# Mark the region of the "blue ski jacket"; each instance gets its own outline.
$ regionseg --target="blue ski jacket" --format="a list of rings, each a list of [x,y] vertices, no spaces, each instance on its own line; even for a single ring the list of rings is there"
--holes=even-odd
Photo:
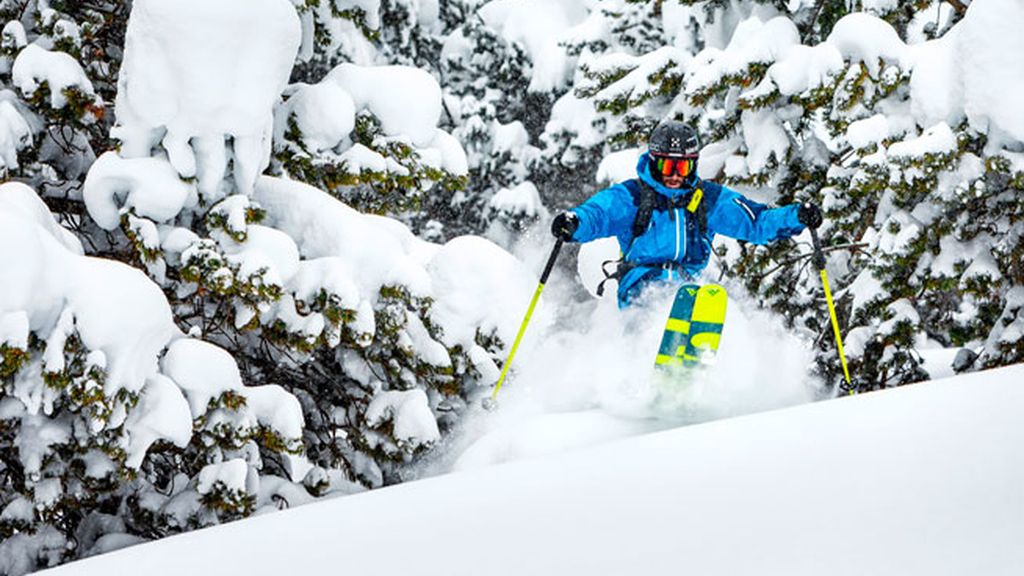
[[[619,280],[618,301],[620,309],[626,307],[642,288],[652,282],[693,280],[705,268],[709,260],[715,235],[720,234],[756,244],[763,244],[797,235],[806,228],[798,221],[798,204],[773,209],[753,201],[726,187],[694,176],[678,189],[671,189],[656,181],[650,171],[651,161],[646,151],[640,158],[637,165],[638,178],[619,183],[602,190],[571,211],[580,219],[572,240],[583,242],[610,236],[617,237],[627,271]],[[670,208],[654,209],[646,230],[634,238],[633,226],[638,210],[635,200],[641,181],[658,194],[675,201]],[[686,200],[696,187],[702,190],[703,211],[689,211]]]

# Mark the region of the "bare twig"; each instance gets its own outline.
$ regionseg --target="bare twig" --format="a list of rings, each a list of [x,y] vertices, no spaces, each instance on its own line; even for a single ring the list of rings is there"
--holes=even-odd
[[[771,269],[758,276],[758,280],[762,279],[770,275],[780,269],[802,261],[811,257],[814,253],[807,253],[787,260],[780,263]],[[846,243],[822,248],[823,253],[841,250],[861,251],[860,249],[868,246],[868,243]]]

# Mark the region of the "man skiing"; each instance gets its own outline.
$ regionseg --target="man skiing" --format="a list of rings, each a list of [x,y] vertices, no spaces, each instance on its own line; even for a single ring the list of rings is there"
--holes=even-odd
[[[816,228],[823,222],[820,208],[809,203],[769,208],[717,183],[701,180],[696,173],[701,142],[697,131],[682,122],[667,120],[660,123],[651,134],[647,150],[637,163],[637,178],[618,183],[597,193],[582,204],[555,217],[551,229],[556,238],[569,242],[585,242],[609,236],[617,237],[623,256],[616,271],[608,277],[618,280],[618,305],[625,309],[646,286],[660,282],[679,284],[693,281],[708,264],[715,235],[720,234],[756,244],[763,244],[800,234],[807,226]]]

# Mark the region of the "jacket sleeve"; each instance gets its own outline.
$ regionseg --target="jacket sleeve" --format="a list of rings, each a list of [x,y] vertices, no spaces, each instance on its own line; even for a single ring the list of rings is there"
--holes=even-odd
[[[799,206],[795,204],[777,208],[769,208],[765,205],[751,200],[730,189],[723,186],[717,201],[709,213],[707,222],[710,230],[716,233],[756,244],[764,244],[796,235],[803,231],[805,226],[799,222],[797,215]]]
[[[624,184],[620,183],[600,191],[582,204],[571,210],[579,217],[579,226],[574,234],[573,239],[579,242],[588,242],[595,239],[613,236],[622,236],[632,233],[632,226],[637,210],[634,204],[629,190]]]

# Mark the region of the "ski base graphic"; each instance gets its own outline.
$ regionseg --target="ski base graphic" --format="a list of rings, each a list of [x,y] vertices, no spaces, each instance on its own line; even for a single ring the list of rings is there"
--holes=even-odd
[[[726,290],[720,285],[712,284],[701,286],[694,284],[685,284],[679,288],[669,315],[655,362],[655,367],[664,372],[686,374],[696,366],[713,362],[719,346],[728,300]]]

